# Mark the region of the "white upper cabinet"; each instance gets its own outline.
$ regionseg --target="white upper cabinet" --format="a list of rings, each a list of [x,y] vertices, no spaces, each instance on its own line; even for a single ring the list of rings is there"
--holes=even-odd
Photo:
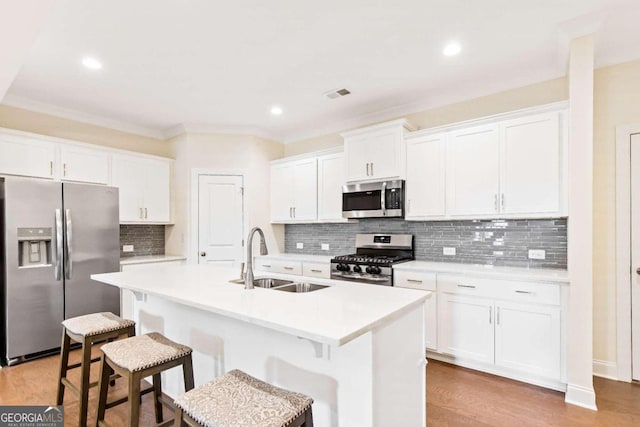
[[[459,215],[494,214],[499,212],[499,205],[498,201],[500,177],[500,149],[498,125],[487,125],[451,132],[447,145],[447,212],[453,216]]]
[[[347,221],[342,216],[342,187],[345,182],[345,171],[344,152],[329,154],[318,157],[318,221],[325,221],[329,222],[336,221]]]
[[[419,138],[407,142],[406,153],[407,158],[406,185],[405,190],[406,194],[405,217],[409,219],[420,219],[445,215],[445,150],[446,134],[442,133]]]
[[[391,179],[404,177],[405,159],[403,142],[406,130],[414,130],[405,120],[397,120],[340,134],[344,137],[346,167],[346,182]]]
[[[507,213],[520,214],[554,212],[560,211],[561,180],[561,138],[559,122],[559,113],[554,112],[511,120],[501,123],[500,128],[502,144],[502,190],[500,203],[502,212]]]
[[[171,162],[141,157],[118,154],[113,156],[112,169],[113,185],[119,188],[120,208],[120,222],[146,223],[145,222],[169,223],[171,219],[170,198]]]
[[[47,141],[35,140],[3,134],[0,137],[0,174],[53,179],[55,171],[54,167],[55,159],[56,144]]]
[[[550,105],[526,111],[522,111],[476,121],[471,125],[459,124],[413,133],[406,138],[406,218],[410,220],[546,217],[566,216],[567,128],[565,117],[566,111],[558,105]]]
[[[60,147],[61,169],[61,179],[64,181],[69,181],[101,184],[109,184],[109,153],[105,151],[91,149],[78,146],[62,144]]]
[[[271,167],[271,222],[308,222],[315,221],[317,217],[317,162],[316,157],[275,163]]]

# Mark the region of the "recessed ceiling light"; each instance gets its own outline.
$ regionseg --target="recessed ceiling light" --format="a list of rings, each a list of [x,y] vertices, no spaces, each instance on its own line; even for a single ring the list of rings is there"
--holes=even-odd
[[[82,60],[82,64],[86,67],[92,69],[101,69],[102,65],[100,61],[99,62],[96,58],[90,57],[84,57]]]
[[[442,52],[444,56],[454,56],[461,52],[461,47],[459,43],[455,42],[451,42],[445,46]]]
[[[283,113],[283,109],[281,107],[277,106],[273,106],[270,111],[272,115],[280,115]]]

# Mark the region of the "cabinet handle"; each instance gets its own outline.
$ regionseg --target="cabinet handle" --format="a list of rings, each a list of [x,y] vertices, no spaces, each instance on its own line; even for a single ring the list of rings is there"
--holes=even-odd
[[[260,266],[267,268],[271,268],[271,265],[267,265],[263,264]]]
[[[522,294],[533,294],[535,293],[531,291],[527,291],[517,290],[514,292]]]
[[[50,161],[50,175],[53,176],[53,161]]]
[[[290,218],[293,218],[293,209],[294,208],[290,207],[290,212],[289,210]]]
[[[498,195],[496,194],[494,194],[494,209],[497,213],[498,209]]]
[[[489,324],[492,324],[492,308],[490,305],[489,310]]]
[[[144,209],[144,218],[147,219],[148,217],[148,211],[146,207]]]
[[[296,207],[293,207],[293,218],[297,217],[296,216]]]
[[[371,163],[371,169],[370,167],[371,171],[371,176],[374,176],[374,163]]]
[[[369,167],[370,169],[370,163],[366,163],[366,175],[369,176],[370,176]]]
[[[407,282],[414,283],[422,284],[424,282],[421,280],[411,279],[407,279]]]
[[[501,195],[501,209],[504,210],[505,208],[505,197],[503,192]]]
[[[63,176],[66,176],[66,163],[63,163]]]
[[[322,270],[312,269],[309,271],[316,273],[322,273]]]
[[[477,287],[474,285],[468,285],[458,284],[457,286],[460,288],[467,288],[474,289]]]
[[[140,219],[144,219],[143,210],[143,208],[139,208],[139,217]]]
[[[411,211],[411,200],[410,198],[407,202],[407,213],[410,213]]]
[[[286,267],[285,265],[284,269],[287,270],[294,270],[294,268],[292,267]]]
[[[500,325],[500,307],[497,307],[497,319],[496,321],[497,325]]]

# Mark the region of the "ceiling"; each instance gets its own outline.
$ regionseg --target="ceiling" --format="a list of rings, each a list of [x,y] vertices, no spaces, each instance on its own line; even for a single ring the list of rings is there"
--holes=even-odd
[[[597,29],[596,66],[603,66],[640,57],[640,2],[601,0],[475,0],[325,0],[321,1],[287,0],[163,0],[67,0],[59,2],[25,59],[2,103],[20,106],[164,138],[184,131],[248,133],[288,142],[312,136],[339,131],[431,107],[566,75],[567,39]],[[454,40],[460,43],[463,51],[455,57],[442,56],[443,45]],[[104,63],[101,70],[85,69],[79,62],[86,55],[94,56]],[[330,101],[322,93],[345,87],[353,94]],[[282,106],[283,115],[270,115],[272,105]]]

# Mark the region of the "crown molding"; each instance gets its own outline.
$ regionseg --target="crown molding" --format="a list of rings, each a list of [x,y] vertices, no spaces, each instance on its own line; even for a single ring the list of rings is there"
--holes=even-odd
[[[350,119],[290,135],[283,139],[284,145],[316,137],[337,133],[341,133],[385,121],[396,119],[404,116],[469,100],[527,86],[534,84],[556,79],[566,75],[566,71],[560,72],[553,66],[543,73],[532,75],[518,75],[511,79],[487,84],[478,84],[478,82],[471,82],[467,85],[460,85],[453,89],[448,88],[436,95],[425,93],[414,101],[363,115]],[[543,74],[543,79],[539,76]]]
[[[252,136],[279,142],[283,139],[282,135],[260,128],[248,126],[236,126],[220,125],[201,123],[182,123],[175,126],[162,130],[162,135],[164,139],[169,139],[184,134],[227,134]]]
[[[92,114],[33,100],[28,98],[12,95],[6,95],[2,100],[1,104],[46,114],[71,120],[103,127],[134,134],[157,139],[164,139],[163,133],[156,129],[118,120]]]

